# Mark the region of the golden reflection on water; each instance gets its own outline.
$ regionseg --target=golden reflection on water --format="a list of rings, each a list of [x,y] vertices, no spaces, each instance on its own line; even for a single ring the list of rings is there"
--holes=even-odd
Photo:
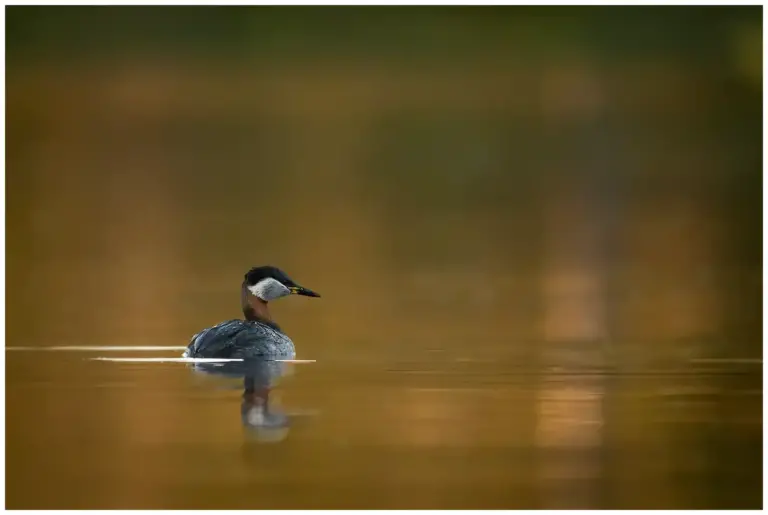
[[[321,362],[296,366],[295,374],[281,379],[269,402],[291,419],[287,434],[256,435],[244,429],[240,418],[242,381],[202,376],[178,364],[116,363],[87,361],[82,354],[9,352],[8,425],[8,507],[201,508],[557,508],[753,506],[760,500],[759,457],[752,452],[761,437],[759,378],[743,370],[736,376],[719,373],[637,375],[616,379],[604,374],[504,372],[513,368],[510,363],[408,364]]]

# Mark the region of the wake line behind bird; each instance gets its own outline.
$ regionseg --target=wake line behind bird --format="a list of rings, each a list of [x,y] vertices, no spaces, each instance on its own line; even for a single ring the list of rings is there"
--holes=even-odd
[[[66,351],[99,352],[113,352],[136,351],[146,351],[150,352],[157,351],[174,351],[185,350],[187,346],[52,346],[44,347],[22,346],[14,346],[10,347],[6,347],[6,351]]]
[[[145,363],[149,362],[166,363],[172,362],[183,363],[219,363],[242,362],[247,360],[238,358],[198,358],[176,357],[160,357],[156,358],[130,357],[96,357],[89,360],[97,361],[124,362]],[[263,361],[269,361],[298,364],[309,363],[313,363],[317,360],[280,359],[266,359]]]
[[[187,350],[186,346],[52,346],[44,347],[22,346],[6,347],[6,351],[47,352],[111,352],[174,351]],[[239,358],[200,358],[178,357],[111,357],[102,356],[88,359],[98,361],[125,362],[159,362],[167,363],[171,362],[188,363],[217,363],[242,362],[246,360]],[[281,359],[265,359],[265,361],[272,361],[290,363],[313,363],[317,360]]]

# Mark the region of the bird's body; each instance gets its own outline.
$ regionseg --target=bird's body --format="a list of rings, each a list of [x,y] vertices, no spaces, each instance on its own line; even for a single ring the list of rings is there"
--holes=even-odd
[[[231,359],[272,358],[293,359],[295,355],[295,348],[291,339],[281,331],[276,325],[261,321],[253,320],[230,320],[203,330],[192,337],[184,356],[192,358],[224,358]]]
[[[317,293],[298,285],[282,271],[274,267],[253,267],[245,276],[241,286],[241,307],[246,320],[229,320],[203,330],[193,336],[183,356],[190,358],[263,359],[295,359],[295,349],[292,341],[271,318],[267,305],[271,301],[294,294],[310,297],[320,297]]]

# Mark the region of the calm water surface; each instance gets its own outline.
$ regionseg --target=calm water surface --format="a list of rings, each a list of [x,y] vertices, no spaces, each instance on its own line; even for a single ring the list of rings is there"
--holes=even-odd
[[[289,426],[256,431],[243,426],[244,412],[260,419],[243,398],[243,380],[199,374],[180,363],[120,363],[88,360],[105,352],[6,351],[6,495],[9,508],[757,508],[762,504],[762,58],[762,12],[758,8],[595,10],[510,9],[474,14],[389,9],[386,17],[367,9],[327,18],[293,9],[188,9],[158,14],[157,9],[74,10],[8,9],[6,341],[9,346],[182,344],[202,328],[239,316],[241,277],[252,266],[274,264],[324,298],[276,301],[272,313],[311,364],[298,365],[270,392],[270,409],[288,418]]]
[[[436,358],[382,362],[350,358],[289,366],[270,395],[270,409],[288,416],[289,427],[258,432],[243,426],[243,380],[201,374],[180,363],[120,363],[88,360],[96,356],[169,356],[177,352],[7,352],[7,503],[9,508],[733,508],[761,507],[762,401],[760,366],[701,366],[675,371],[601,371],[521,368],[513,363]]]

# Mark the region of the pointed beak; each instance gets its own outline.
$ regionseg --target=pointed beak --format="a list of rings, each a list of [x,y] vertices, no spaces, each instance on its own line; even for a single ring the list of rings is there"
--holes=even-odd
[[[295,286],[290,288],[291,293],[294,294],[306,296],[311,297],[319,297],[321,295],[307,288],[299,286]]]

